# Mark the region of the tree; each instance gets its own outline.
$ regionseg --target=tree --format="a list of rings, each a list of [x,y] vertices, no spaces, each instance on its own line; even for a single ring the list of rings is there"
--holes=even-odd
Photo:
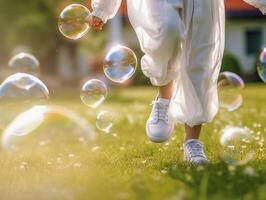
[[[54,0],[7,0],[0,0],[0,59],[1,57],[0,63],[7,63],[10,56],[10,52],[18,45],[23,45],[28,46],[39,59],[44,67],[42,69],[47,73],[54,73],[55,71],[56,59],[58,47],[64,44],[70,48],[76,49],[76,43],[72,41],[71,43],[62,37],[58,30],[57,23],[59,13],[64,5],[70,4],[70,1]],[[78,1],[82,3],[83,1]]]

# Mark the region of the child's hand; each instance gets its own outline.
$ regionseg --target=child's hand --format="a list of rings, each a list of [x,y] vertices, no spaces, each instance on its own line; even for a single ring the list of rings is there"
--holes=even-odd
[[[91,28],[95,29],[96,30],[102,30],[104,23],[99,17],[93,16],[91,15],[90,17],[89,15],[88,22]]]

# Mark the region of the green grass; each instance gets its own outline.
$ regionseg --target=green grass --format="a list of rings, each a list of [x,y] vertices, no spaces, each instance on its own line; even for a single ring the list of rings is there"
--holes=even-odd
[[[247,166],[238,167],[234,170],[229,170],[226,165],[219,160],[219,131],[229,124],[247,126],[256,132],[261,131],[262,137],[266,137],[266,109],[264,105],[266,101],[266,87],[262,85],[249,85],[244,92],[244,104],[238,111],[229,113],[222,109],[213,123],[203,126],[202,139],[205,144],[206,152],[213,164],[205,168],[188,166],[183,160],[182,148],[183,128],[178,126],[171,140],[165,144],[154,144],[149,142],[145,134],[145,123],[151,109],[150,102],[157,92],[149,88],[125,88],[113,91],[109,96],[107,101],[97,110],[88,109],[80,102],[77,91],[63,92],[51,95],[55,97],[53,103],[65,106],[77,112],[86,118],[94,126],[97,112],[103,109],[110,109],[115,115],[114,127],[109,135],[96,130],[97,140],[92,142],[83,141],[83,136],[75,134],[80,131],[77,126],[64,118],[54,117],[46,120],[38,130],[18,141],[19,148],[16,152],[10,153],[0,150],[0,200],[51,200],[124,199],[161,199],[166,200],[199,199],[266,199],[266,165],[265,146],[260,147],[254,146],[256,153],[254,160],[247,165],[255,170],[255,175],[247,175],[244,171]],[[256,124],[261,124],[258,128]]]

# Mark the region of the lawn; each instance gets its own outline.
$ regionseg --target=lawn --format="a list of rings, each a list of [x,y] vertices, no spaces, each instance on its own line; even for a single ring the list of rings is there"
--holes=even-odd
[[[94,126],[97,113],[103,109],[111,110],[115,117],[114,125],[109,135],[95,129],[97,137],[95,141],[88,141],[82,135],[82,131],[72,122],[61,117],[53,117],[48,119],[31,135],[23,137],[18,143],[20,148],[13,152],[0,151],[1,168],[0,175],[0,200],[48,200],[127,199],[153,199],[172,200],[195,199],[266,199],[266,157],[265,146],[254,146],[256,154],[253,161],[246,166],[237,167],[233,170],[228,168],[226,164],[222,163],[219,158],[219,133],[226,125],[247,126],[256,133],[260,131],[262,138],[266,136],[266,109],[264,105],[266,101],[266,85],[249,85],[244,92],[244,104],[239,110],[230,113],[222,109],[212,124],[204,125],[202,137],[208,157],[212,160],[212,165],[205,167],[193,167],[188,165],[183,161],[182,142],[184,133],[182,127],[178,126],[173,136],[169,142],[164,144],[154,144],[148,141],[145,132],[145,123],[151,109],[150,102],[157,92],[150,88],[125,88],[113,90],[109,95],[107,100],[100,108],[93,110],[84,106],[79,99],[77,91],[63,91],[52,94],[51,103],[64,106],[73,110],[83,116]]]

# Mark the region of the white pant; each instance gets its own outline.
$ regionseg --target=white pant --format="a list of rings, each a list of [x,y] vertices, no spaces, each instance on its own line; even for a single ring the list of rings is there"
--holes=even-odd
[[[134,0],[129,2],[129,18],[137,34],[142,49],[145,54],[141,62],[142,69],[144,74],[149,77],[154,86],[162,86],[175,79],[175,85],[174,94],[170,110],[176,122],[193,126],[209,121],[214,117],[218,110],[218,103],[216,83],[220,69],[221,62],[224,49],[224,5],[223,1],[218,0],[202,0],[176,1],[157,0],[155,5],[153,0]]]
[[[162,86],[173,80],[175,84],[174,94],[171,103],[171,112],[177,123],[186,124],[192,127],[193,126],[208,122],[213,119],[218,110],[217,82],[224,50],[224,29],[225,13],[223,0],[128,0],[128,12],[130,21],[138,37],[142,51],[146,54],[141,61],[142,70],[145,75],[150,78],[153,85]],[[122,0],[95,0],[93,6],[94,10],[93,15],[100,17],[105,21],[113,16]],[[266,0],[246,0],[250,2],[263,2],[264,5]],[[114,5],[111,1],[115,1]]]

